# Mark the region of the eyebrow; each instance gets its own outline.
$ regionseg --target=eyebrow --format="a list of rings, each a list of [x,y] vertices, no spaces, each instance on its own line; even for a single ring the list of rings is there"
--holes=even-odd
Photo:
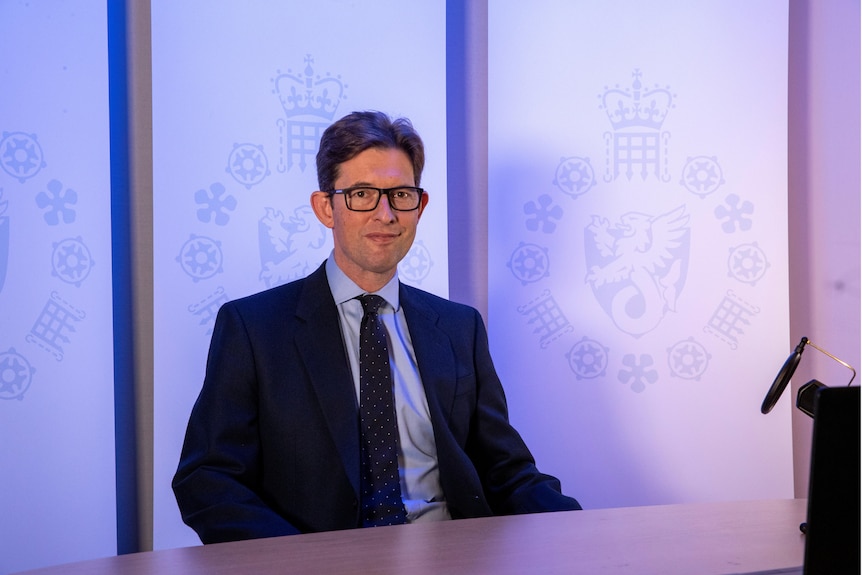
[[[360,181],[352,184],[334,189],[343,189],[359,187],[366,187],[383,189],[387,189],[405,187],[416,187],[415,183],[405,184],[398,184],[394,186],[387,187],[383,187],[377,186],[369,182],[364,181]]]

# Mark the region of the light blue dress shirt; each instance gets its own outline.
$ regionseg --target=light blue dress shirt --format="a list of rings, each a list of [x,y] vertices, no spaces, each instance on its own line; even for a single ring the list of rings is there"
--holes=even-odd
[[[405,316],[399,300],[399,281],[397,275],[375,294],[384,298],[387,303],[378,313],[387,332],[400,446],[398,458],[402,495],[409,522],[450,519],[440,484],[436,446],[427,402]],[[363,311],[361,303],[355,298],[366,293],[341,271],[331,254],[326,263],[328,283],[338,309],[344,344],[353,376],[358,404],[359,398],[359,332]]]

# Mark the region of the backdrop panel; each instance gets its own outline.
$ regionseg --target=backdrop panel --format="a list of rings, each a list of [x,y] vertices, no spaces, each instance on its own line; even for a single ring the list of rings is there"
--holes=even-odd
[[[318,223],[309,206],[309,194],[316,189],[315,155],[321,131],[336,119],[355,109],[376,109],[411,119],[426,143],[427,162],[422,184],[431,195],[413,249],[399,268],[402,280],[440,295],[447,296],[445,78],[445,4],[442,0],[405,3],[392,0],[352,3],[331,0],[319,2],[154,2],[152,8],[153,62],[154,180],[155,381],[154,546],[158,548],[198,543],[196,535],[182,524],[169,483],[175,470],[190,409],[200,389],[213,320],[221,303],[305,276],[327,257],[332,247],[329,231]]]
[[[2,573],[116,554],[116,547],[110,182],[106,3],[75,1],[61,3],[0,2],[0,46],[4,55],[0,73],[0,335],[0,567]]]
[[[788,350],[787,191],[787,4],[786,0],[674,2],[489,2],[489,321],[493,352],[507,388],[513,418],[534,450],[541,467],[561,477],[565,490],[592,507],[792,496],[790,411],[787,396],[769,417],[760,414],[759,405]]]

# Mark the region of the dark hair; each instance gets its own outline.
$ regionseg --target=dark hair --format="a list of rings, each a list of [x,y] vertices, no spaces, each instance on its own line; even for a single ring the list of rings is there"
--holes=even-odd
[[[369,148],[399,149],[405,152],[412,163],[414,176],[414,185],[419,186],[425,159],[423,142],[408,118],[399,118],[393,121],[386,114],[376,111],[363,111],[351,113],[332,124],[323,132],[316,158],[319,189],[323,191],[331,191],[339,175],[339,166]]]

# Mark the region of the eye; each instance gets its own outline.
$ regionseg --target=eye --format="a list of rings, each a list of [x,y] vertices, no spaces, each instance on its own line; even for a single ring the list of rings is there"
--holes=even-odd
[[[363,188],[357,188],[349,191],[349,195],[351,198],[362,199],[367,197],[371,195],[371,191],[367,189]]]

